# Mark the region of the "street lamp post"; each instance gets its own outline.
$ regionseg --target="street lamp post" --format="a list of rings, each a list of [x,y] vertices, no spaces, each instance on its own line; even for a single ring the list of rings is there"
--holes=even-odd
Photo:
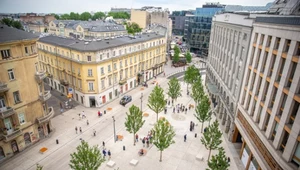
[[[143,97],[143,93],[141,93],[141,98],[140,96],[141,102],[141,110],[142,112],[142,107]]]
[[[114,136],[114,142],[118,141],[116,139],[115,123],[115,121],[114,116],[112,116],[113,122]]]

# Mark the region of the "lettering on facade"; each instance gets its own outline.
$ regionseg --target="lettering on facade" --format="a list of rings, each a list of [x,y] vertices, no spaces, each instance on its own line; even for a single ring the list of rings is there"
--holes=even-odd
[[[243,126],[245,130],[248,134],[250,138],[253,142],[257,148],[257,150],[263,157],[269,166],[272,170],[283,170],[283,168],[278,164],[274,158],[267,149],[266,147],[261,140],[257,135],[251,126],[245,118],[240,112],[238,112],[237,117],[239,121],[240,121],[242,126]]]

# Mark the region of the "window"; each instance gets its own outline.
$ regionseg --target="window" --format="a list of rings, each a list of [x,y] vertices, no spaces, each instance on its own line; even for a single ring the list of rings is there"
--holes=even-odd
[[[113,51],[113,56],[115,56],[115,51]]]
[[[117,63],[114,63],[114,69],[117,70]]]
[[[87,56],[87,61],[91,61],[91,56]]]
[[[247,40],[247,34],[245,32],[243,35],[243,40]]]
[[[92,77],[93,76],[92,71],[92,69],[88,69],[88,77]]]
[[[104,75],[104,68],[102,66],[101,70],[101,74]]]
[[[279,47],[281,38],[276,38],[274,49],[277,50]]]
[[[122,61],[120,61],[120,68],[122,68]]]
[[[284,152],[285,146],[286,148],[286,144],[287,142],[289,137],[289,133],[288,132],[284,130],[283,134],[284,132],[284,136],[283,136],[281,144],[279,150],[283,152]]]
[[[22,102],[21,101],[19,91],[15,91],[14,93],[13,91],[14,100],[15,104]]]
[[[285,45],[283,53],[284,52],[288,52],[290,47],[291,40],[286,40],[286,44]]]
[[[299,141],[293,157],[291,162],[297,166],[298,168],[300,165],[300,146]]]
[[[280,82],[282,75],[285,63],[285,60],[287,59],[281,58],[281,63],[278,75],[277,80],[279,82]]]
[[[298,102],[294,100],[293,103],[294,103],[293,106],[292,112],[290,116],[289,124],[293,125],[294,122],[298,111],[299,109],[299,103]]]
[[[272,36],[268,36],[266,47],[270,47],[271,42],[272,40]]]
[[[28,51],[28,47],[25,47],[25,53],[28,54],[29,52]]]
[[[279,124],[276,122],[275,121],[275,125],[271,138],[271,140],[274,141],[278,128]]]
[[[20,124],[24,124],[25,122],[25,118],[24,113],[20,113],[19,115],[18,113],[19,122]]]
[[[10,50],[8,49],[6,50],[1,50],[1,53],[2,59],[6,59],[10,57]]]
[[[108,72],[111,72],[111,65],[108,65]]]
[[[112,76],[109,76],[109,86],[113,85],[112,84]]]
[[[109,58],[109,51],[107,54],[107,58]]]
[[[8,72],[9,80],[14,80],[15,79],[14,70],[13,69],[9,69]]]
[[[105,89],[105,80],[103,79],[101,79],[101,85],[102,89]]]
[[[94,86],[93,82],[89,82],[88,85],[89,83],[89,91],[94,91],[93,84]]]
[[[293,62],[290,64],[293,66],[290,67],[290,71],[287,83],[287,87],[290,87],[292,83],[294,75],[296,71],[297,63]]]

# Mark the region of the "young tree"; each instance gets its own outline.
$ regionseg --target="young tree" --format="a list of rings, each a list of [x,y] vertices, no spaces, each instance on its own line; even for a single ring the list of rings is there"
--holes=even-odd
[[[164,110],[166,103],[164,97],[164,92],[162,88],[158,86],[155,86],[148,98],[148,102],[147,106],[157,114],[157,122],[158,120],[158,114]]]
[[[222,147],[221,147],[218,149],[219,151],[217,155],[212,155],[212,156],[211,160],[208,161],[208,165],[210,169],[206,169],[209,170],[227,170],[230,165],[225,154],[224,148]]]
[[[125,26],[126,24],[126,29],[129,35],[130,34],[135,35],[133,34],[140,32],[141,32],[142,28],[140,28],[138,24],[133,22],[134,23],[126,23]]]
[[[77,147],[77,152],[75,152],[71,154],[71,158],[69,166],[74,170],[91,169],[98,169],[100,166],[105,160],[97,146],[90,147],[87,142],[82,141],[80,145],[78,146]]]
[[[185,72],[184,77],[184,81],[189,84],[193,84],[196,80],[200,79],[201,81],[201,76],[199,70],[193,65],[191,66],[189,66]],[[188,89],[188,84],[187,86],[187,91]]]
[[[189,51],[187,51],[185,55],[187,63],[191,63],[192,59],[192,57]]]
[[[135,137],[136,133],[144,124],[145,120],[142,120],[143,118],[142,112],[137,106],[133,105],[129,108],[129,113],[130,114],[126,113],[127,117],[125,119],[125,125],[126,129],[129,133],[133,133],[134,144],[134,146],[136,142]]]
[[[39,164],[36,164],[36,170],[42,170],[43,168],[44,167]]]
[[[211,124],[203,134],[202,139],[201,137],[201,142],[205,147],[208,151],[209,150],[208,160],[209,162],[211,151],[212,150],[214,150],[218,148],[218,147],[222,142],[221,138],[222,134],[218,128],[219,124],[217,120],[212,124]]]
[[[173,128],[166,119],[161,119],[154,125],[153,132],[153,137],[151,140],[153,144],[157,147],[160,152],[160,163],[162,160],[162,151],[163,151],[168,148],[171,144],[175,143],[175,141],[173,139],[175,135],[175,132]]]
[[[210,108],[209,100],[207,96],[203,96],[203,97],[200,102],[201,103],[197,104],[195,111],[196,113],[194,115],[201,124],[202,122],[201,129],[201,134],[203,131],[203,126],[204,122],[208,121],[211,117],[212,116],[208,113]]]
[[[179,82],[177,78],[174,77],[170,80],[169,80],[168,84],[169,88],[167,94],[174,100],[175,100],[179,97],[181,96],[181,87]]]
[[[93,20],[100,19],[104,18],[105,16],[106,15],[102,12],[96,12],[92,17]]]
[[[173,63],[175,63],[179,62],[180,56],[179,58],[180,50],[177,45],[175,45],[174,50]]]
[[[178,53],[179,55],[180,51],[180,50],[178,46],[176,44],[174,48],[174,53]]]
[[[70,15],[68,14],[64,14],[60,16],[61,21],[62,20],[66,20],[70,19]]]
[[[191,95],[194,100],[196,104],[200,103],[201,100],[205,94],[203,88],[202,81],[201,79],[197,79],[192,85],[192,93]]]

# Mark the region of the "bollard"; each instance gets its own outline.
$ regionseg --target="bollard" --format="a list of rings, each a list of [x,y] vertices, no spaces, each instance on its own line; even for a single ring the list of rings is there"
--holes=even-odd
[[[195,138],[197,138],[197,133],[195,133]]]
[[[123,151],[125,151],[125,146],[123,146]]]
[[[56,140],[56,144],[59,144],[59,142],[57,138]]]

